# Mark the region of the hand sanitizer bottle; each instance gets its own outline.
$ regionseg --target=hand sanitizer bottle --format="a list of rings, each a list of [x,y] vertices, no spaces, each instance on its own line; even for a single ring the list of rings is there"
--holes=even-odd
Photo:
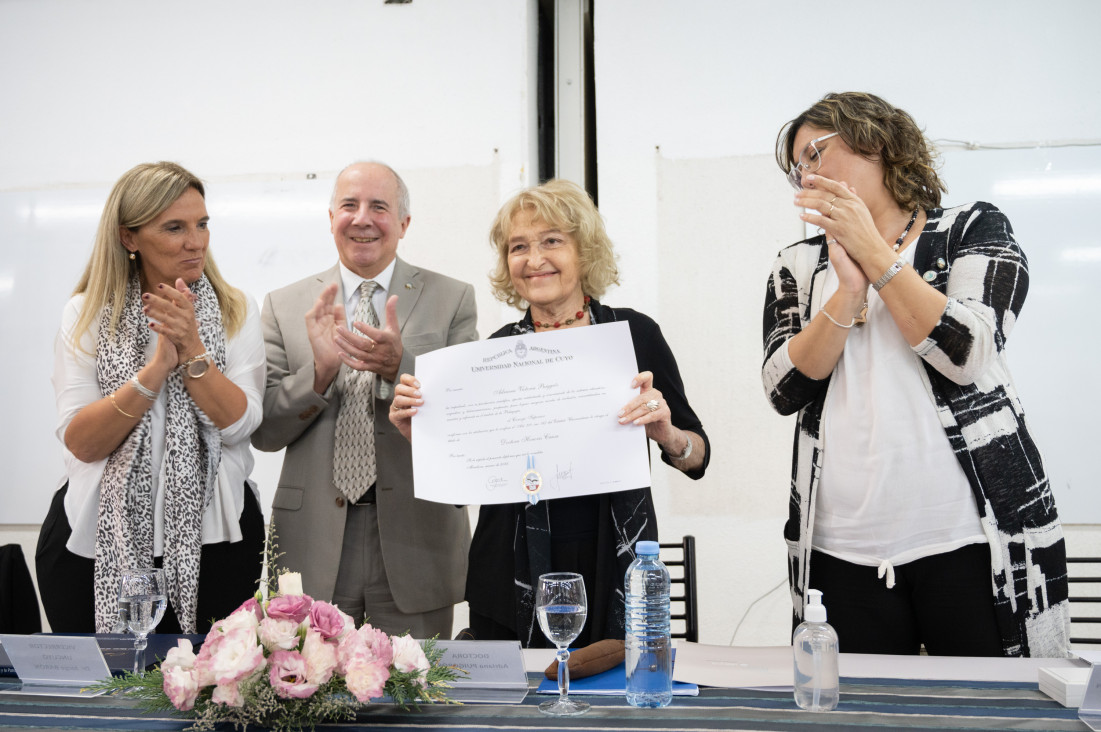
[[[827,616],[826,608],[822,603],[822,591],[809,588],[807,592],[808,602],[804,615],[805,621],[797,627],[793,636],[794,678],[794,696],[796,704],[801,708],[810,711],[829,711],[835,708],[839,699],[839,648],[838,637],[834,629],[826,622]]]

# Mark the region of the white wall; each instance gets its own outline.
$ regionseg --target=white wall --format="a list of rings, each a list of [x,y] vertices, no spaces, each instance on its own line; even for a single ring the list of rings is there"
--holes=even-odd
[[[486,232],[502,199],[535,179],[535,0],[479,0],[477,8],[444,0],[420,0],[407,6],[360,0],[163,3],[127,0],[97,2],[5,0],[0,5],[0,233],[7,256],[0,263],[0,327],[9,357],[0,368],[0,402],[16,405],[0,432],[0,543],[19,541],[32,563],[37,529],[63,470],[54,430],[51,345],[61,310],[86,260],[109,185],[135,163],[163,159],[177,160],[207,181],[213,251],[228,279],[260,300],[267,291],[328,266],[336,259],[326,213],[333,177],[352,160],[378,158],[400,170],[412,190],[413,222],[398,252],[410,260],[477,284],[481,334],[494,331],[507,316],[491,297],[485,275],[493,259]],[[279,456],[262,455],[253,474],[269,507],[278,473]]]
[[[1035,3],[997,1],[902,3],[845,0],[826,5],[804,0],[782,3],[706,0],[598,0],[595,9],[599,203],[622,258],[623,286],[605,300],[642,309],[659,320],[680,362],[688,393],[712,440],[714,455],[707,475],[695,484],[655,462],[654,483],[663,538],[695,533],[700,554],[703,641],[729,643],[739,619],[759,597],[734,640],[743,645],[785,643],[790,636],[790,606],[784,580],[782,525],[786,515],[794,418],[779,418],[767,405],[760,386],[761,310],[767,273],[778,248],[804,237],[789,187],[772,160],[779,127],[829,91],[869,90],[910,111],[931,137],[985,142],[1101,140],[1101,90],[1092,77],[1101,64],[1101,50],[1091,36],[1101,23],[1101,5],[1090,0]],[[1079,553],[1098,544],[1093,531],[1068,529],[1070,551]],[[1101,404],[1095,393],[1086,394],[1094,410]]]
[[[525,0],[479,0],[476,15],[466,3],[428,0],[402,5],[346,0],[306,3],[289,0],[224,2],[157,3],[123,0],[89,3],[78,0],[9,0],[0,5],[0,63],[4,103],[2,189],[114,180],[130,165],[168,155],[209,178],[338,170],[354,156],[377,155],[401,170],[489,163],[496,149],[506,158],[505,176],[510,187],[525,182],[532,141],[528,38],[533,3]]]
[[[778,248],[801,236],[789,189],[770,158],[778,126],[830,90],[869,89],[910,110],[934,137],[1003,141],[1101,138],[1101,89],[1091,77],[1101,60],[1093,35],[1101,20],[1101,5],[1091,1],[1034,3],[977,0],[968,3],[792,2],[597,0],[594,6],[600,203],[621,257],[623,285],[605,300],[648,312],[660,322],[679,359],[689,394],[716,448],[708,476],[694,484],[654,460],[654,484],[663,538],[693,533],[699,540],[704,642],[728,643],[743,612],[748,614],[735,639],[740,644],[787,643],[789,608],[784,579],[781,527],[785,516],[792,423],[769,411],[760,387],[760,310],[767,270]],[[212,244],[230,281],[243,282],[254,274],[248,258],[273,250],[331,261],[326,180],[352,158],[381,157],[407,175],[414,198],[414,221],[401,252],[410,259],[475,283],[483,336],[511,317],[488,296],[486,230],[500,200],[534,178],[534,0],[415,0],[410,5],[384,6],[382,0],[158,4],[132,0],[3,0],[0,17],[0,193],[58,197],[67,191],[104,190],[133,163],[175,158],[209,181],[212,211],[218,196],[229,196]],[[11,518],[11,492],[36,493],[43,514],[58,471],[26,464],[55,443],[47,425],[32,451],[9,448],[26,431],[24,415],[8,413],[0,442],[0,543],[19,541],[32,558],[36,519]],[[17,319],[51,335],[74,277],[52,282],[49,274],[67,266],[57,250],[40,257],[31,276],[15,276],[9,256],[0,265],[0,323]],[[30,352],[8,336],[1,381],[29,393],[52,422],[51,354]],[[240,214],[242,202],[266,186],[272,201],[294,194],[302,208],[276,215]],[[64,253],[82,265],[99,211],[92,207],[86,237]],[[1094,531],[1073,531],[1071,551],[1101,546]],[[305,173],[317,173],[324,195],[311,212]],[[275,466],[265,465],[255,474],[270,498]],[[0,230],[6,253],[33,245]],[[261,240],[284,227],[296,236],[275,242]],[[284,281],[249,287],[258,298]]]

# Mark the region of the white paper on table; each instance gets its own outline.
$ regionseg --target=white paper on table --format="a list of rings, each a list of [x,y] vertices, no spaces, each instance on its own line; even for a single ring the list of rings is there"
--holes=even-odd
[[[792,651],[790,646],[778,647],[737,647],[700,644],[678,641],[676,647],[677,653],[673,676],[675,681],[718,687],[764,689],[792,689],[794,678]]]
[[[839,664],[840,676],[852,678],[877,678],[931,680],[953,680],[1038,683],[1039,668],[1072,668],[1081,664],[1076,660],[1063,658],[981,657],[925,656],[916,655],[854,654],[841,652]]]
[[[843,678],[992,681],[997,682],[1037,682],[1039,668],[1073,668],[1082,664],[1071,659],[1033,658],[999,658],[852,654],[841,652],[839,656],[839,675]],[[792,688],[794,678],[791,646],[758,647],[719,646],[678,642],[674,679],[706,686],[737,688]]]
[[[540,500],[635,489],[650,486],[648,447],[643,426],[618,424],[618,412],[639,392],[629,386],[638,371],[628,323],[619,322],[465,343],[418,355],[415,370],[426,401],[411,422],[415,497],[448,504],[496,504],[528,501],[523,485],[529,455],[542,479]]]

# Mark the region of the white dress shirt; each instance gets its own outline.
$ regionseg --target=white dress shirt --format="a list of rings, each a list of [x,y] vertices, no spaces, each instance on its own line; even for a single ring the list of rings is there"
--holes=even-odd
[[[345,311],[348,328],[352,329],[353,316],[360,299],[360,285],[367,279],[351,271],[341,262],[339,266],[342,281]],[[381,328],[386,325],[385,304],[388,298],[396,260],[395,258],[385,269],[372,279],[378,286],[372,296],[372,303]]]

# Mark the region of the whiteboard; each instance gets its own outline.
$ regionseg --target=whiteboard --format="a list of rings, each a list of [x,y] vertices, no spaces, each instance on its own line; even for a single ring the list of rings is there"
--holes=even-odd
[[[1101,328],[1097,316],[1101,277],[1101,232],[1093,219],[1101,207],[1101,146],[998,150],[944,150],[942,176],[949,188],[944,204],[954,205],[976,200],[990,201],[1006,214],[1029,261],[1030,285],[1024,307],[1006,345],[1009,363],[1031,433],[1041,450],[1063,524],[1101,523],[1101,500],[1096,469],[1091,466],[1101,401],[1096,383],[1096,365],[1101,362]]]

